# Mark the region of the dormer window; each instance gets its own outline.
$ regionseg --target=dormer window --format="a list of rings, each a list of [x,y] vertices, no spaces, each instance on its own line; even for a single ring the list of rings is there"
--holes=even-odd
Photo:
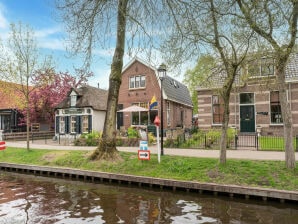
[[[249,62],[248,67],[248,74],[253,77],[266,76],[273,76],[274,74],[274,59],[270,57],[262,57],[264,58],[254,60],[254,61]]]
[[[70,105],[71,107],[75,107],[76,105],[77,100],[77,96],[76,92],[72,91],[70,95]]]

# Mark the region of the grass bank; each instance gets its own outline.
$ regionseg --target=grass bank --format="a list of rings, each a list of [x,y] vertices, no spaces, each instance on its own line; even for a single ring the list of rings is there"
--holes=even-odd
[[[298,168],[292,171],[285,168],[285,163],[281,161],[257,161],[229,159],[226,165],[219,164],[218,159],[198,158],[164,155],[161,159],[160,165],[157,160],[157,155],[151,154],[151,161],[142,161],[138,160],[137,153],[132,153],[120,152],[123,161],[112,162],[100,161],[90,161],[88,158],[91,152],[89,151],[75,151],[45,150],[33,149],[29,151],[25,149],[15,148],[8,147],[5,151],[0,151],[0,162],[4,162],[45,166],[66,167],[87,170],[146,176],[200,182],[226,184],[269,188],[298,191]]]

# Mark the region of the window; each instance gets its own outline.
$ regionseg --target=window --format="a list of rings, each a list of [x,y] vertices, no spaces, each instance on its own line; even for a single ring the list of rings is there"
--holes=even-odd
[[[223,120],[223,115],[224,109],[222,101],[219,96],[220,95],[213,95],[212,98],[212,112],[213,120],[213,124],[221,124]]]
[[[253,104],[254,102],[254,93],[240,93],[240,104]]]
[[[262,58],[261,65],[261,75],[264,76],[274,75],[274,62],[273,58]]]
[[[141,76],[140,85],[140,87],[145,87],[146,81],[146,80],[145,76]]]
[[[170,106],[170,102],[168,100],[167,105],[167,125],[170,126],[171,124],[170,114],[171,114]]]
[[[65,117],[63,116],[60,117],[59,126],[59,133],[65,133]]]
[[[133,125],[148,125],[148,112],[146,111],[141,111],[137,112],[133,112],[131,113],[132,119],[131,118],[132,124]],[[136,103],[132,104],[135,105],[146,108],[147,110],[148,108],[148,104],[147,102],[145,103]]]
[[[255,77],[256,76],[260,76],[260,67],[258,62],[256,61],[251,61],[253,62],[249,62],[248,67],[248,71],[247,71],[249,76]]]
[[[248,74],[251,76],[269,76],[274,75],[274,59],[272,58],[265,57],[263,58],[254,60],[254,61],[249,62],[248,67]]]
[[[82,132],[84,133],[88,133],[89,132],[88,125],[88,116],[84,115],[86,116],[82,116]]]
[[[142,76],[140,75],[138,76],[134,76],[130,77],[129,86],[130,89],[140,88],[144,88],[146,84],[146,78],[143,74]]]
[[[70,131],[71,129],[71,133],[76,133],[76,116],[71,116],[71,124],[70,124],[71,126]]]
[[[77,96],[76,95],[72,95],[71,98],[71,107],[75,107],[76,105]]]
[[[281,111],[281,107],[279,99],[279,92],[277,91],[272,91],[274,92],[270,92],[270,104],[271,122],[273,124],[279,124],[283,123]]]
[[[71,107],[75,107],[76,106],[77,96],[76,92],[74,91],[72,91],[70,95],[70,105]]]

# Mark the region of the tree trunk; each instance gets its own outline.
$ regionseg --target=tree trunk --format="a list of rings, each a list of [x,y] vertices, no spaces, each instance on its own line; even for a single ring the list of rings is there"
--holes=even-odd
[[[30,116],[29,99],[29,79],[27,78],[26,90],[25,95],[25,99],[26,103],[25,101],[26,117],[26,143],[27,149],[29,152],[30,148]]]
[[[123,60],[125,45],[126,20],[126,16],[127,6],[128,0],[119,0],[118,5],[117,28],[117,38],[116,47],[114,52],[113,59],[111,66],[111,71],[109,81],[109,86],[108,97],[107,108],[104,127],[103,134],[98,147],[92,154],[91,159],[102,159],[113,160],[118,158],[118,152],[116,148],[116,117],[118,100],[119,90],[121,83],[121,77],[123,64]]]
[[[286,167],[290,169],[294,169],[295,167],[295,155],[293,141],[293,132],[292,117],[291,108],[288,100],[287,93],[288,95],[285,79],[285,73],[286,63],[287,59],[283,57],[278,59],[276,65],[276,76],[279,94],[280,103],[281,105],[281,109],[284,126],[284,135],[285,143],[284,141],[285,151],[285,157]]]
[[[226,161],[226,155],[227,139],[227,135],[229,120],[230,110],[229,106],[230,96],[235,77],[237,73],[237,69],[238,65],[235,65],[231,67],[228,66],[230,65],[226,65],[227,76],[226,81],[223,87],[221,95],[223,99],[224,103],[224,112],[223,116],[222,129],[220,143],[220,163],[225,165]]]
[[[224,111],[223,118],[221,135],[220,142],[220,162],[221,164],[225,164],[226,162],[226,153],[227,137],[227,133],[229,121],[229,116],[230,112],[229,108],[230,92],[228,92],[224,91],[224,95],[222,96],[224,101]]]

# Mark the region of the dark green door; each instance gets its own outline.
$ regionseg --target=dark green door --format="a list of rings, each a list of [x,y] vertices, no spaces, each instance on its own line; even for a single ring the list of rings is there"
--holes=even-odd
[[[240,108],[240,132],[255,132],[255,116],[254,105],[241,105]]]

